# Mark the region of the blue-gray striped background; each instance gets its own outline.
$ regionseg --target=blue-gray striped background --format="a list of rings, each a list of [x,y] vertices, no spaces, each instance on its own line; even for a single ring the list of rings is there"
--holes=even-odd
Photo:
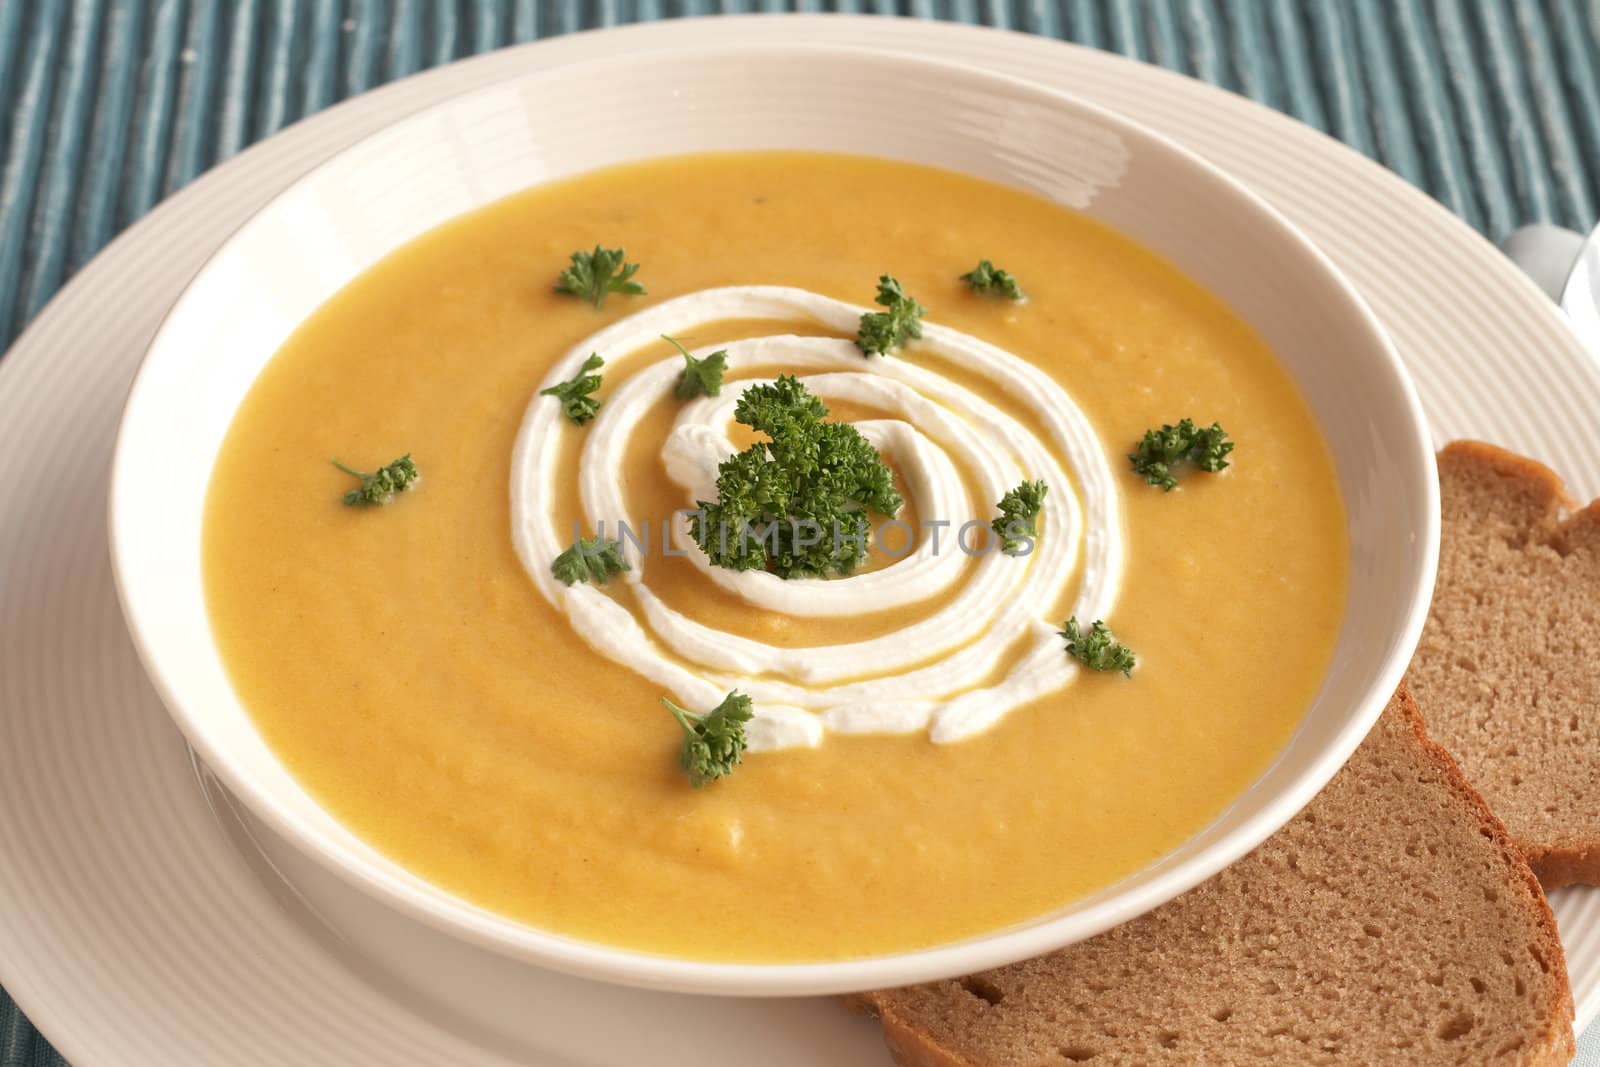
[[[1148,60],[1236,90],[1328,132],[1401,173],[1493,239],[1530,220],[1588,228],[1600,196],[1600,0],[387,0],[0,0],[0,344],[7,344],[71,274],[119,231],[204,170],[302,116],[388,80],[503,45],[605,25],[695,14],[781,10],[864,12],[981,23],[1068,39]],[[0,1067],[53,1067],[61,1062],[0,992]]]

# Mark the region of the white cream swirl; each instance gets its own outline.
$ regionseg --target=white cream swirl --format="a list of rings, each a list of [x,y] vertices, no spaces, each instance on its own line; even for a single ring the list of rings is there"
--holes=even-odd
[[[551,573],[552,560],[572,543],[572,530],[557,529],[556,473],[564,424],[560,404],[536,395],[529,404],[514,449],[511,477],[512,531],[517,552],[537,587],[594,649],[656,682],[687,707],[710,707],[735,687],[751,695],[758,710],[748,730],[752,750],[818,744],[826,733],[927,732],[936,743],[960,740],[985,730],[1015,707],[1069,684],[1078,670],[1057,636],[1055,611],[1081,564],[1081,582],[1069,612],[1086,621],[1108,616],[1120,582],[1124,555],[1118,489],[1104,448],[1085,417],[1056,381],[1023,359],[957,330],[925,323],[923,339],[899,357],[866,359],[849,339],[794,335],[766,336],[713,346],[728,351],[728,380],[720,396],[683,403],[660,450],[668,477],[684,490],[684,508],[715,497],[716,466],[736,451],[728,434],[738,396],[758,379],[739,372],[760,368],[794,374],[823,401],[847,401],[888,415],[854,424],[899,469],[920,515],[950,522],[933,537],[924,529],[914,550],[882,569],[831,579],[781,579],[771,573],[716,568],[675,522],[677,545],[710,581],[757,608],[794,616],[847,618],[891,608],[925,605],[914,622],[884,636],[827,646],[781,647],[716,629],[674,610],[649,588],[650,561],[624,540],[632,570],[626,573],[643,619],[598,587],[560,584]],[[578,475],[585,530],[660,527],[661,516],[629,516],[625,496],[629,448],[645,414],[671,396],[684,361],[676,352],[620,376],[611,365],[659,338],[722,319],[775,319],[813,323],[826,332],[853,334],[864,309],[793,287],[740,286],[707,290],[665,301],[612,324],[561,356],[543,386],[571,378],[591,351],[606,357],[604,404],[582,437]],[[1003,494],[1025,478],[1046,481],[1042,534],[1028,556],[969,555],[955,541],[967,521],[987,522]],[[958,367],[1042,429],[1042,436],[977,391],[917,364],[919,351]]]

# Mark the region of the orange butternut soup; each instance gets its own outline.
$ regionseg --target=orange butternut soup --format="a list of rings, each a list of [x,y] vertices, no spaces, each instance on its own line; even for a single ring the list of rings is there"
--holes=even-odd
[[[211,479],[203,543],[212,627],[237,692],[272,748],[316,800],[377,849],[451,893],[542,929],[646,952],[728,961],[817,961],[900,951],[975,935],[1049,912],[1137,872],[1212,821],[1279,753],[1321,684],[1344,608],[1348,546],[1332,460],[1304,401],[1262,340],[1220,301],[1148,249],[1074,212],[1021,192],[935,169],[858,157],[770,152],[676,158],[610,169],[526,191],[423,235],[361,275],[306,321],[267,365],[234,418]],[[728,453],[764,439],[732,418],[743,389],[791,372],[878,448],[903,498],[902,530],[879,527],[854,575],[795,579],[711,566],[677,531]],[[751,696],[750,749],[728,775],[695,789],[679,763],[685,735],[660,698],[704,713],[730,689]],[[1173,492],[1148,484],[1126,459],[1146,430],[1187,417],[1224,426],[1238,447],[1218,474],[1180,463]],[[632,569],[601,585],[553,581],[549,555],[608,518],[647,526],[652,544],[627,546]],[[864,355],[851,341],[885,271],[926,308],[924,335],[885,355]],[[599,308],[552,287],[572,251],[623,245],[647,294],[611,293]],[[982,536],[1003,487],[1024,478],[1049,481],[1042,517],[1024,555],[1001,554]],[[1099,617],[1138,659],[1129,676],[1080,664],[1055,632],[1075,612],[1084,631]],[[383,508],[344,505],[356,482],[328,457],[368,472],[408,452],[423,476]],[[572,375],[589,348],[603,355],[598,416],[579,426],[541,389]],[[658,332],[702,355],[725,347],[728,366],[719,396],[681,399],[674,389],[684,359]],[[960,277],[984,257],[1015,275],[1027,299],[975,292]]]

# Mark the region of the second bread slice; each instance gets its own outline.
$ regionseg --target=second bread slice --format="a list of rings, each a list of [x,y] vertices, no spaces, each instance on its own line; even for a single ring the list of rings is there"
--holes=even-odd
[[[1442,524],[1439,577],[1427,625],[1408,676],[1432,736],[1455,755],[1467,777],[1512,834],[1546,888],[1600,881],[1600,501],[1583,509],[1568,496],[1559,477],[1545,467],[1491,445],[1457,441],[1439,454]]]

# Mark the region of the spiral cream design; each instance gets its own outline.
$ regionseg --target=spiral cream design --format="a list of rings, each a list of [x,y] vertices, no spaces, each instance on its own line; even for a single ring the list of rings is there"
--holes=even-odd
[[[1069,612],[1086,621],[1109,616],[1120,582],[1124,553],[1118,492],[1105,450],[1082,412],[1054,380],[1023,359],[959,331],[925,323],[923,339],[905,356],[868,359],[846,338],[788,334],[725,343],[729,370],[720,396],[683,402],[661,450],[668,476],[684,490],[684,509],[714,498],[717,465],[736,451],[728,433],[740,393],[775,368],[794,374],[824,402],[847,401],[884,414],[854,424],[900,470],[923,521],[946,520],[949,526],[919,530],[915,549],[885,568],[841,578],[784,580],[768,572],[715,568],[675,521],[677,544],[706,578],[754,607],[795,616],[846,617],[915,604],[926,607],[908,626],[877,638],[833,645],[789,649],[717,630],[670,607],[650,589],[651,561],[624,540],[638,616],[601,588],[557,582],[550,563],[572,543],[573,530],[558,528],[554,490],[565,424],[559,404],[537,394],[529,404],[514,450],[511,484],[513,537],[520,558],[540,591],[595,650],[653,680],[688,707],[712,707],[734,687],[751,695],[758,709],[749,730],[752,750],[818,744],[826,733],[927,732],[938,743],[979,734],[1022,703],[1071,684],[1078,667],[1064,651],[1055,613],[1076,575],[1082,578]],[[659,527],[664,516],[628,514],[624,461],[645,414],[671,397],[684,361],[675,351],[645,365],[630,359],[620,373],[611,365],[655,341],[719,319],[770,319],[807,322],[833,334],[853,334],[865,309],[792,287],[746,286],[707,290],[663,302],[616,322],[561,356],[542,386],[571,378],[591,351],[606,357],[603,405],[581,440],[578,476],[585,533]],[[1048,482],[1041,533],[1029,555],[969,554],[957,541],[962,524],[992,519],[996,501],[1025,478]],[[920,351],[983,382],[985,396],[918,363]]]

